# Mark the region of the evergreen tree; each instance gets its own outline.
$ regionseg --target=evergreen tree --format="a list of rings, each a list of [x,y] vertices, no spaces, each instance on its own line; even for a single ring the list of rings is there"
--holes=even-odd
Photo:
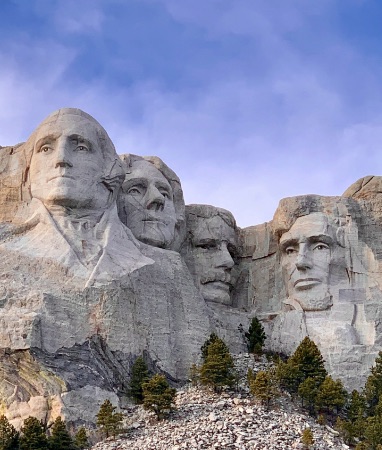
[[[194,363],[191,367],[190,370],[190,379],[192,386],[196,387],[198,385],[199,381],[200,368]]]
[[[302,433],[301,440],[302,444],[308,449],[314,444],[314,441],[313,434],[310,428],[305,428]]]
[[[120,429],[123,418],[123,414],[115,412],[117,408],[111,404],[110,400],[108,399],[103,402],[97,415],[97,425],[101,432],[103,432],[108,438],[111,434],[114,438],[117,435]]]
[[[298,391],[298,387],[300,383],[300,379],[298,378],[299,368],[296,364],[295,366],[291,361],[284,362],[280,359],[276,365],[276,374],[279,381],[280,387],[287,390],[288,392],[295,393]]]
[[[382,352],[379,352],[379,354],[375,361],[375,365],[371,369],[371,373],[368,378],[365,385],[365,395],[368,405],[368,414],[374,416],[375,408],[379,400],[379,398],[382,394]]]
[[[319,385],[324,380],[327,375],[327,372],[324,366],[324,360],[318,348],[314,342],[307,337],[305,337],[294,353],[288,360],[287,364],[290,368],[290,370],[295,371],[296,381],[299,384],[309,377],[315,379]]]
[[[143,403],[143,392],[142,387],[143,383],[149,381],[149,373],[148,368],[143,358],[144,357],[138,357],[132,366],[131,373],[131,377],[129,385],[128,394],[131,398],[133,398],[136,403]]]
[[[353,390],[345,411],[347,420],[344,420],[340,418],[337,419],[336,427],[341,434],[345,442],[349,445],[354,445],[357,439],[362,439],[364,435],[365,423],[365,419],[366,401],[363,395],[361,395],[357,390]]]
[[[365,437],[365,443],[367,444],[367,448],[371,450],[377,450],[378,446],[382,446],[382,416],[374,416],[366,418],[366,424],[364,433]]]
[[[19,447],[19,435],[15,428],[11,425],[5,415],[0,415],[0,450],[17,450]]]
[[[76,450],[73,440],[67,429],[64,420],[63,422],[59,415],[54,422],[51,430],[51,434],[48,439],[49,447],[50,450]]]
[[[219,337],[210,343],[207,348],[207,354],[203,364],[202,365],[200,371],[200,380],[201,384],[213,387],[214,391],[219,391],[222,386],[232,386],[235,378],[233,371],[234,371],[234,364],[233,359],[226,344]]]
[[[261,354],[264,344],[266,337],[266,333],[265,335],[264,329],[260,321],[255,317],[253,317],[248,332],[244,333],[247,341],[248,352],[250,353]]]
[[[204,343],[201,348],[202,357],[202,361],[205,362],[207,357],[209,345],[217,341],[222,341],[215,332],[212,332],[209,337]],[[227,351],[229,351],[228,348],[229,347],[226,347]]]
[[[318,390],[319,386],[316,379],[308,377],[299,385],[298,390],[298,394],[302,400],[303,404],[307,407],[310,413],[313,414]]]
[[[82,428],[81,426],[75,435],[74,441],[77,448],[80,450],[88,449],[90,445],[88,439],[87,432],[86,434],[86,430],[83,426]]]
[[[333,380],[331,376],[327,376],[319,387],[316,398],[316,406],[319,410],[323,410],[329,412],[327,413],[332,413],[336,412],[344,406],[346,402],[347,393],[343,386],[342,380]]]
[[[176,394],[176,390],[170,387],[164,375],[155,374],[148,382],[143,384],[143,404],[144,408],[153,412],[154,412],[158,420],[164,418],[165,413],[174,409],[174,406]]]
[[[20,446],[20,450],[41,450],[48,449],[48,441],[41,422],[34,417],[29,417],[24,421],[24,425],[21,429]]]
[[[279,395],[278,387],[274,369],[269,369],[271,370],[257,372],[256,376],[250,383],[250,390],[251,394],[258,398],[268,409],[270,401]]]

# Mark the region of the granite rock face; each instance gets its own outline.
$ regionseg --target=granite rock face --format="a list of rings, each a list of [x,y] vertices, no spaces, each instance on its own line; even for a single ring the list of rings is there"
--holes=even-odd
[[[201,346],[212,331],[216,331],[236,354],[246,350],[245,334],[252,316],[261,319],[267,334],[266,344],[269,349],[290,354],[307,334],[319,345],[331,374],[343,380],[347,388],[361,388],[382,344],[381,260],[382,256],[382,202],[380,177],[365,177],[350,187],[343,196],[327,197],[308,195],[281,200],[272,222],[239,229],[231,212],[208,205],[185,205],[180,179],[160,158],[126,154],[119,156],[107,133],[95,119],[78,109],[65,108],[55,112],[42,122],[25,143],[0,149],[0,408],[18,428],[29,414],[48,422],[59,415],[76,424],[93,422],[102,400],[109,398],[115,405],[124,406],[132,363],[142,354],[151,370],[164,373],[173,384],[186,381],[191,364],[199,361]]]

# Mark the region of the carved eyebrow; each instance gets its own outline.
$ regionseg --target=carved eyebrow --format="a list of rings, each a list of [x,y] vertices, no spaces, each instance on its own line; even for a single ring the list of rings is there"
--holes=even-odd
[[[78,134],[72,134],[74,135],[70,135],[69,138],[70,140],[74,140],[78,142],[76,143],[83,143],[87,145],[91,150],[95,147],[94,146],[91,141],[90,141],[82,136]]]
[[[288,238],[284,240],[285,241],[280,240],[280,245],[282,250],[285,250],[287,247],[292,246],[296,246],[299,244],[299,240],[295,238]]]
[[[334,241],[332,237],[328,235],[324,234],[321,234],[319,235],[307,237],[307,241],[314,243],[321,242],[325,243],[329,245],[333,243]]]
[[[194,245],[215,245],[217,244],[217,240],[212,238],[203,238],[199,239],[194,239],[193,242]]]
[[[128,180],[124,181],[123,185],[123,189],[127,189],[133,186],[139,185],[145,187],[147,187],[147,180],[144,178],[135,178]]]
[[[155,184],[156,187],[159,188],[165,189],[169,191],[170,193],[171,189],[171,186],[167,183],[163,181],[156,181]]]
[[[45,144],[54,142],[61,134],[59,133],[52,133],[41,138],[36,141],[34,147],[35,149]]]

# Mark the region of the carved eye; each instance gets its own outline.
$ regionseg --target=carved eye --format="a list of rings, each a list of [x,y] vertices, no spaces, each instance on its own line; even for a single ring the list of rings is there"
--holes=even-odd
[[[201,248],[207,250],[211,249],[216,248],[216,244],[212,243],[207,243],[203,244],[199,244],[194,247],[199,248]]]
[[[85,152],[89,152],[91,150],[88,147],[82,144],[80,146],[79,144],[76,148],[77,151]]]
[[[134,186],[129,189],[128,188],[127,194],[135,195],[139,195],[141,194],[141,190],[137,187]]]
[[[52,151],[54,149],[48,145],[44,145],[40,147],[37,151],[37,153],[48,153]]]
[[[296,249],[293,247],[288,247],[284,250],[287,255],[291,255],[296,252]]]
[[[160,191],[161,195],[167,199],[171,198],[170,197],[170,195],[168,191]]]
[[[329,246],[327,244],[321,243],[316,244],[313,248],[313,250],[317,250],[320,251],[324,250],[329,249]]]

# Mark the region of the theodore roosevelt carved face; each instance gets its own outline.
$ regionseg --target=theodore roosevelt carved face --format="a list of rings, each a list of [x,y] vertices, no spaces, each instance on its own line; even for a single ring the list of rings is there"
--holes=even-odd
[[[61,110],[44,121],[36,131],[35,141],[30,166],[31,196],[40,200],[49,208],[53,206],[62,206],[68,209],[103,210],[108,205],[111,195],[111,191],[105,180],[105,173],[111,169],[114,160],[117,156],[111,142],[108,144],[108,137],[97,122],[89,116],[75,110]]]
[[[231,293],[232,287],[231,270],[234,265],[233,257],[237,250],[237,238],[236,225],[233,216],[228,211],[218,208],[206,205],[190,205],[186,207],[187,219],[187,228],[189,243],[185,256],[185,260],[188,267],[194,278],[195,283],[199,288],[202,295],[206,301],[220,303],[226,305],[231,305]]]
[[[330,283],[331,266],[338,246],[335,227],[329,221],[326,215],[321,213],[313,213],[297,219],[289,231],[283,234],[280,240],[281,254],[281,261],[284,281],[287,292],[289,298],[297,301],[301,306],[303,310],[323,310],[331,306]]]
[[[150,245],[162,248],[168,248],[174,239],[176,221],[177,221],[172,188],[169,182],[163,174],[150,162],[143,159],[139,159],[131,162],[129,173],[127,173],[119,196],[119,207],[122,212],[123,221],[131,230],[137,239]]]

